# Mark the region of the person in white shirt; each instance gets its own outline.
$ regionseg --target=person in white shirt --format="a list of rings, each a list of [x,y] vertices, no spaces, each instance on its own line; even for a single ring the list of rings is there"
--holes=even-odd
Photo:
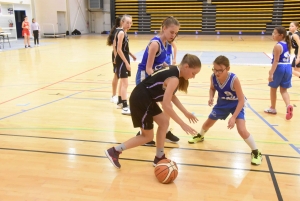
[[[33,32],[34,38],[34,45],[37,46],[35,45],[39,46],[39,32],[40,28],[39,25],[33,17],[32,21],[31,28]]]

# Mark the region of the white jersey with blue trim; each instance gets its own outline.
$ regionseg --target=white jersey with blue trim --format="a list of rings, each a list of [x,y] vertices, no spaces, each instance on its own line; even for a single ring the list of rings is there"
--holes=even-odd
[[[150,44],[153,42],[157,42],[159,45],[159,49],[155,56],[155,58],[153,64],[152,69],[156,70],[161,68],[166,58],[166,48],[162,42],[159,36],[155,36],[155,37],[151,39],[151,40],[147,46],[143,55],[143,57],[141,63],[139,63],[138,68],[138,69],[142,70],[146,70],[146,66],[148,58],[148,53]]]
[[[218,91],[218,100],[238,101],[238,98],[235,90],[233,86],[234,84],[235,78],[236,80],[236,76],[234,73],[228,72],[228,75],[224,83],[222,84],[220,83],[214,73],[212,76],[212,79],[214,88]]]

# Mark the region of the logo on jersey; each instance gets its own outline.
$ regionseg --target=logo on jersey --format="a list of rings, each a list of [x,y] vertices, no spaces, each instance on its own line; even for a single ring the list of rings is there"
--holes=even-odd
[[[234,96],[231,92],[227,91],[226,91],[223,93],[227,96],[226,97],[222,97],[222,99],[227,100],[238,100],[238,98]]]

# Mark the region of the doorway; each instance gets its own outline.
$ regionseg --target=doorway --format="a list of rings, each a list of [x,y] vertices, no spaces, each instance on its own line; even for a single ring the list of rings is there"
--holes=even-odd
[[[14,10],[15,18],[16,28],[17,38],[22,38],[22,23],[24,20],[24,16],[25,18],[26,14],[25,10]]]
[[[58,33],[66,33],[66,21],[65,12],[61,11],[57,11],[57,19],[58,29]]]

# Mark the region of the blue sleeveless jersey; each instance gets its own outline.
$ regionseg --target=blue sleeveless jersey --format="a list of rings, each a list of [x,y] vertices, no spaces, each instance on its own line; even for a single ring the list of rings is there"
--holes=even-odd
[[[167,55],[171,55],[172,53],[172,45],[171,44],[167,42],[167,49],[166,53]]]
[[[282,63],[290,63],[290,56],[288,47],[286,42],[285,42],[279,41],[281,42],[276,43],[282,46],[282,53],[280,54],[279,61],[277,62]],[[274,62],[274,52],[273,54],[272,63]]]
[[[228,103],[228,101],[232,101],[237,103],[238,102],[238,98],[235,91],[233,87],[234,81],[236,77],[236,76],[234,73],[228,72],[228,75],[226,81],[221,85],[214,74],[212,75],[212,79],[214,87],[218,92],[218,104],[224,101]]]
[[[150,43],[155,42],[157,42],[159,45],[159,50],[156,55],[154,61],[152,68],[155,69],[160,69],[166,58],[166,48],[162,42],[160,38],[161,37],[156,36],[155,37],[151,39],[151,40],[146,48],[145,53],[144,51],[143,57],[141,63],[139,63],[138,68],[140,70],[145,70],[146,68],[147,61],[148,57],[148,52]]]

